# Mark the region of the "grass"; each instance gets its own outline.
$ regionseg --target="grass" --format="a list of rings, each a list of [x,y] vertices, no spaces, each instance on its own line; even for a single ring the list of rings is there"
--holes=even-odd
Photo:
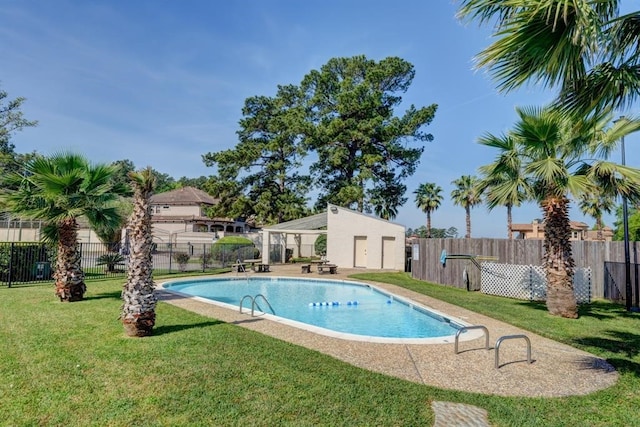
[[[579,320],[558,319],[547,315],[544,306],[431,285],[410,279],[404,274],[357,275],[363,279],[394,283],[477,311],[584,349],[608,359],[620,370],[621,378],[616,386],[587,396],[559,398],[509,398],[443,390],[366,371],[317,352],[161,303],[157,306],[157,322],[153,337],[141,339],[125,338],[119,319],[121,279],[89,282],[86,301],[67,304],[56,302],[51,285],[24,286],[0,291],[0,425],[14,426],[51,425],[77,426],[286,425],[297,426],[328,425],[369,426],[433,425],[430,401],[443,400],[468,403],[488,409],[491,423],[498,426],[637,426],[640,352],[639,316],[627,314],[621,307],[600,301],[582,309]]]

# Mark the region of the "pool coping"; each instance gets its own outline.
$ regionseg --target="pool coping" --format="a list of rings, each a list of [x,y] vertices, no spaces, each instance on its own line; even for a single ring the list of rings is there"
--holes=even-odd
[[[549,339],[463,308],[390,284],[352,279],[347,275],[365,271],[361,269],[342,269],[333,277],[374,285],[394,294],[406,297],[432,309],[445,312],[474,325],[484,325],[488,329],[492,344],[485,350],[484,340],[465,341],[455,355],[453,343],[433,344],[391,344],[346,340],[314,333],[262,317],[252,318],[244,313],[167,292],[159,288],[158,295],[160,300],[202,315],[253,330],[284,341],[318,351],[361,368],[437,388],[503,396],[542,397],[558,397],[589,394],[612,386],[618,381],[618,372],[604,360],[589,353]],[[533,364],[526,362],[524,343],[518,340],[505,341],[500,349],[500,369],[494,367],[494,344],[499,336],[525,334],[531,342]],[[298,265],[277,265],[270,274],[292,277],[301,277]]]

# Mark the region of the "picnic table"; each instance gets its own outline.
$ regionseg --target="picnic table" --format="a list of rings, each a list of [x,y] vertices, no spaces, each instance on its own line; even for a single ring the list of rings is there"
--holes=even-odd
[[[252,271],[263,272],[268,272],[270,271],[269,266],[269,264],[264,264],[261,259],[247,259],[242,262],[251,266]],[[256,269],[257,266],[257,271]]]
[[[325,273],[328,269],[329,274],[337,274],[337,265],[335,264],[323,263],[325,264],[319,264],[317,268],[318,268],[318,273],[323,274],[321,273]]]

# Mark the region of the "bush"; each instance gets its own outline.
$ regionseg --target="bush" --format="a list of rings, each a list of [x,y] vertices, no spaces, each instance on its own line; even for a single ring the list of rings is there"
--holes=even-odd
[[[213,255],[210,251],[206,253],[202,253],[199,257],[202,265],[205,269],[209,267],[211,264],[213,259]]]
[[[125,258],[120,254],[115,252],[112,252],[101,255],[97,259],[96,265],[107,265],[106,272],[115,272],[116,265],[120,266],[124,265]]]
[[[321,255],[326,255],[327,241],[327,235],[325,234],[320,234],[315,241],[314,245],[315,253]]]
[[[260,253],[251,240],[245,238],[233,236],[225,236],[212,245],[211,254],[214,260],[220,261],[223,266],[234,262],[238,259],[252,259],[257,257]]]
[[[184,252],[177,252],[173,254],[173,256],[174,260],[178,263],[179,271],[184,272],[188,263],[190,259],[190,255],[188,253]]]

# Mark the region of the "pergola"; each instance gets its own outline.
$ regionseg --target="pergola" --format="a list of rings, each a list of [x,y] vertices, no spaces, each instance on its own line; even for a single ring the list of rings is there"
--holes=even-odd
[[[302,235],[316,235],[327,234],[327,212],[321,213],[298,219],[262,228],[262,262],[266,264],[270,262],[269,257],[272,240],[277,240],[274,244],[280,244],[281,252],[281,259],[285,260],[285,252],[289,235],[293,235],[296,242],[300,245]]]

